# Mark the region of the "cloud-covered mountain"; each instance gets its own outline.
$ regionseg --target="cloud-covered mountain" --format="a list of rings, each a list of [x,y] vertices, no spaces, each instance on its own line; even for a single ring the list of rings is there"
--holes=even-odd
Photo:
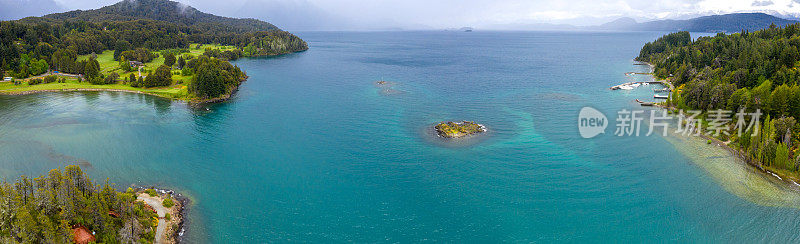
[[[228,28],[232,28],[239,32],[277,30],[277,27],[267,22],[251,18],[241,19],[225,17],[215,15],[202,12],[190,6],[177,2],[165,0],[125,0],[115,4],[97,9],[91,10],[77,10],[61,13],[50,14],[44,16],[45,18],[58,19],[77,19],[95,22],[108,21],[124,21],[142,19],[149,19],[185,25],[188,26],[200,24],[213,24],[226,26]]]

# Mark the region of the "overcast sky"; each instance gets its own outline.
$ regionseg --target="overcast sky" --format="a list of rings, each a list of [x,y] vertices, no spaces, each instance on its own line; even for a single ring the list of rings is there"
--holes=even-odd
[[[703,15],[742,12],[763,12],[787,18],[797,18],[800,14],[800,0],[565,0],[559,1],[547,0],[425,0],[176,0],[190,5],[204,12],[231,17],[251,17],[267,21],[287,30],[341,30],[454,28],[468,26],[478,28],[511,28],[540,23],[584,25],[601,24],[622,17],[631,17],[639,21],[658,19],[683,19]],[[119,0],[0,0],[0,18],[7,19],[78,9],[92,9],[112,4]]]

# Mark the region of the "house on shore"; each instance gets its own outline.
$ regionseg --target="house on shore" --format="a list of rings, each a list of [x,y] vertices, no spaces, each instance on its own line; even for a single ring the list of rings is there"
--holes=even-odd
[[[85,244],[94,243],[96,240],[92,232],[88,231],[90,230],[85,227],[80,225],[76,226],[74,226],[72,230],[73,238],[74,243],[79,244]]]
[[[144,63],[137,61],[129,61],[130,66],[133,68],[143,67],[145,66]]]

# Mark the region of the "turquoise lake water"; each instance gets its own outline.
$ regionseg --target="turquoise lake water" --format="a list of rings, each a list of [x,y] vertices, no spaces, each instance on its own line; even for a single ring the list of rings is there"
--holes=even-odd
[[[306,52],[271,58],[244,59],[234,62],[251,76],[232,101],[199,109],[152,96],[107,92],[38,94],[22,96],[0,96],[0,176],[11,180],[21,174],[36,175],[70,164],[79,164],[94,179],[110,178],[121,189],[133,184],[172,188],[192,198],[185,239],[191,243],[334,242],[569,242],[602,241],[650,242],[800,242],[800,201],[796,190],[753,171],[724,151],[697,139],[668,136],[615,137],[612,123],[605,134],[585,140],[577,134],[577,113],[584,105],[597,108],[613,120],[618,109],[639,109],[632,99],[653,97],[649,87],[628,91],[610,91],[607,87],[629,81],[653,79],[642,75],[626,76],[624,72],[647,72],[649,67],[632,65],[642,45],[665,33],[475,32],[320,32],[298,33],[312,48]],[[434,136],[429,127],[443,120],[473,120],[488,126],[488,134],[465,140],[443,141]],[[376,86],[375,80],[391,81],[390,86]]]

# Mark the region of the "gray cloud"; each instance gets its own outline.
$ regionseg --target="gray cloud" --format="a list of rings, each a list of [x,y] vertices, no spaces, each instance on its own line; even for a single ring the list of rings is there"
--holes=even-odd
[[[353,26],[357,25],[342,17],[323,10],[307,1],[278,1],[248,0],[237,9],[230,11],[230,15],[236,17],[258,18],[269,22],[284,29],[291,30],[327,30]]]
[[[22,18],[32,16],[39,16],[51,13],[63,11],[66,10],[53,0],[0,0],[0,20],[9,20]]]
[[[204,12],[230,17],[251,17],[267,21],[287,30],[349,30],[449,28],[468,26],[479,28],[495,26],[524,25],[533,25],[541,23],[583,25],[595,25],[623,17],[630,17],[640,21],[659,19],[682,19],[704,15],[740,12],[762,12],[790,18],[800,17],[800,4],[800,0],[595,0],[378,0],[175,0]],[[2,18],[10,19],[65,10],[97,8],[115,3],[120,0],[0,0]]]
[[[768,0],[765,0],[761,1],[754,1],[752,4],[752,6],[769,6],[775,4],[772,1]],[[794,0],[792,1],[796,1],[798,0]]]

